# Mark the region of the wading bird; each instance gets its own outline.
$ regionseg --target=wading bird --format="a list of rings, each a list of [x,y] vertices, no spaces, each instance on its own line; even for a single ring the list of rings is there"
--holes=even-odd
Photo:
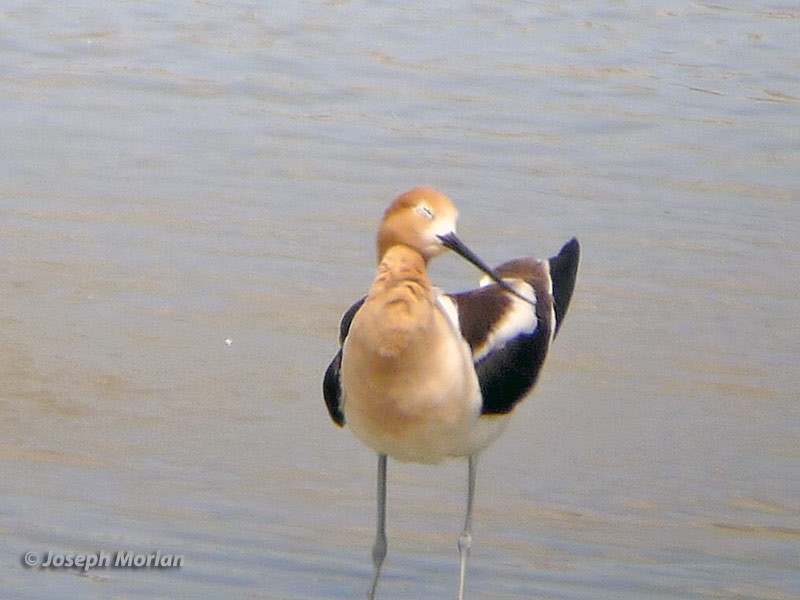
[[[451,457],[467,457],[468,475],[465,525],[458,541],[460,557],[459,599],[463,599],[470,542],[478,454],[501,434],[515,406],[532,390],[569,305],[576,278],[580,251],[576,238],[567,242],[556,257],[544,260],[525,258],[511,260],[492,270],[455,236],[457,209],[446,195],[428,188],[415,188],[399,196],[386,210],[377,235],[378,265],[375,279],[367,295],[352,305],[343,315],[340,325],[340,348],[324,374],[323,393],[330,416],[339,427],[348,424],[356,438],[378,453],[376,536],[372,552],[373,572],[368,598],[373,600],[387,549],[386,529],[386,477],[387,455],[400,461],[434,464]],[[486,274],[478,289],[447,295],[431,285],[426,268],[429,260],[450,248]]]

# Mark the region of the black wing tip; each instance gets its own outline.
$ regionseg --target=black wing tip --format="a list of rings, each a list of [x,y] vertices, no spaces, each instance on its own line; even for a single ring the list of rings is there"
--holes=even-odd
[[[580,245],[579,240],[575,237],[573,237],[563,245],[556,258],[565,257],[567,256],[572,257],[575,263],[575,270],[577,270],[577,264],[580,258]]]
[[[329,415],[336,425],[343,427],[345,423],[345,416],[341,408],[342,393],[340,377],[340,372],[342,357],[341,347],[326,370],[323,380],[323,395]],[[343,346],[353,320],[357,312],[366,299],[366,295],[349,307],[342,317],[340,322],[339,343]]]
[[[556,316],[556,324],[554,332],[554,336],[558,333],[570,303],[574,289],[580,260],[581,248],[577,238],[573,237],[564,245],[556,256],[549,259],[551,277],[553,285],[553,292]]]
[[[345,416],[341,409],[341,394],[340,371],[342,352],[340,349],[326,370],[323,380],[323,394],[327,409],[330,416],[334,423],[340,427],[343,427],[345,423]]]

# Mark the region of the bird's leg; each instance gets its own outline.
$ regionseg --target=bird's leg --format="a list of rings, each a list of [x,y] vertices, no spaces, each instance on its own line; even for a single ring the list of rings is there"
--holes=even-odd
[[[464,529],[459,538],[458,542],[458,546],[460,554],[460,571],[459,592],[458,596],[459,600],[463,600],[464,594],[467,562],[471,546],[472,536],[471,538],[473,506],[477,469],[477,455],[470,455],[468,459],[468,479],[467,502],[466,515]]]
[[[377,520],[376,535],[372,551],[373,569],[373,574],[372,581],[368,595],[368,600],[374,600],[379,577],[382,564],[387,552],[387,541],[385,528],[386,518],[386,478],[387,454],[379,453],[378,460],[377,483]]]

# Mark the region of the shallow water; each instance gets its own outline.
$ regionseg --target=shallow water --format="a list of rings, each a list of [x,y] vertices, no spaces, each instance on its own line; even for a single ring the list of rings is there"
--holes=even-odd
[[[481,459],[469,586],[470,598],[800,598],[800,412],[797,363],[800,352],[800,59],[797,53],[800,11],[785,2],[708,3],[469,3],[457,10],[416,3],[285,3],[268,7],[242,2],[124,2],[33,5],[12,1],[0,9],[0,234],[1,418],[0,588],[8,598],[362,598],[367,584],[374,517],[374,456],[330,423],[321,400],[320,377],[336,348],[337,319],[372,279],[374,230],[386,205],[397,193],[419,183],[437,186],[457,200],[462,237],[491,264],[523,254],[551,255],[573,234],[582,240],[584,257],[573,305],[536,394],[520,408],[507,433]],[[455,461],[438,467],[390,464],[389,551],[381,597],[451,598],[455,593],[466,467]],[[21,556],[27,552],[161,551],[186,557],[180,570],[23,569]],[[432,279],[447,290],[471,286],[477,273],[452,256],[433,263]]]

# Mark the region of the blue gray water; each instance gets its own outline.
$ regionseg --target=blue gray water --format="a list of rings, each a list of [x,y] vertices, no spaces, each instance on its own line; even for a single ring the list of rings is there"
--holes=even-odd
[[[0,9],[0,324],[0,589],[4,598],[359,598],[367,588],[374,519],[374,456],[329,421],[321,399],[321,374],[335,351],[338,316],[371,283],[375,230],[387,202],[414,184],[436,185],[459,204],[461,237],[491,264],[526,254],[548,256],[573,234],[582,239],[584,258],[574,303],[538,389],[480,465],[469,598],[572,599],[800,599],[800,325],[800,9],[788,2],[468,2],[458,8],[404,3],[99,2],[33,3],[9,0]],[[466,465],[454,462],[435,467],[390,464],[389,541],[381,598],[453,598],[457,584],[457,538],[464,508]],[[184,566],[176,570],[41,570],[20,565],[25,551],[81,553],[120,551],[183,554]],[[431,266],[434,282],[451,291],[473,285],[478,274],[462,261],[446,255]]]

